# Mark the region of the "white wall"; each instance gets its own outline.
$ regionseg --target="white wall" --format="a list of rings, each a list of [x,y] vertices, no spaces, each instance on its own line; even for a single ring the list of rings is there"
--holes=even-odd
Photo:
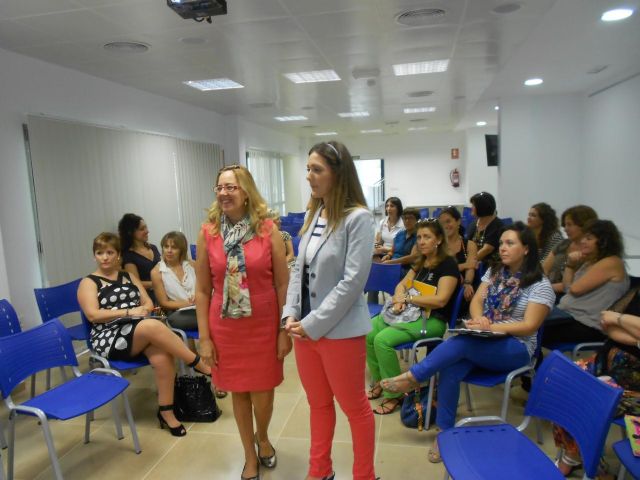
[[[465,161],[466,149],[464,132],[427,133],[417,132],[397,135],[364,135],[343,138],[352,155],[359,155],[361,159],[383,158],[385,163],[385,186],[386,196],[398,196],[406,206],[417,205],[442,205],[467,203],[468,197],[468,184],[469,178],[466,172]],[[449,173],[454,167],[460,171],[461,179],[460,187],[456,188],[452,187],[449,178]],[[460,148],[460,159],[454,161],[450,157],[452,148]]]
[[[499,175],[500,215],[524,220],[531,205],[544,200],[559,212],[580,202],[594,203],[580,195],[583,178],[583,97],[579,95],[532,95],[514,98],[503,98],[500,102],[500,160]]]
[[[487,134],[497,134],[496,129],[491,127],[477,127],[466,130],[466,166],[464,174],[467,180],[466,182],[468,195],[463,203],[468,204],[468,199],[476,193],[483,191],[493,194],[497,203],[499,216],[505,216],[501,205],[498,184],[498,167],[488,167],[487,162],[485,136]]]
[[[640,178],[640,76],[585,99],[583,183],[580,192],[581,197],[596,209],[601,217],[613,220],[626,235],[640,241],[640,216],[637,212],[638,208],[638,199],[637,194]],[[637,242],[627,241],[628,254],[640,255],[640,249]]]

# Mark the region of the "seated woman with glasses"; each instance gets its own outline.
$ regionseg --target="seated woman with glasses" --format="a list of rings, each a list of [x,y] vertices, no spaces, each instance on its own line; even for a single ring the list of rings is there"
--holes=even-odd
[[[432,351],[420,362],[412,366],[408,372],[392,378],[382,379],[381,384],[384,390],[394,393],[408,392],[439,372],[439,385],[436,424],[442,431],[454,427],[460,389],[460,384],[473,369],[477,368],[506,373],[530,363],[537,344],[537,332],[554,303],[555,296],[549,282],[542,274],[534,233],[519,221],[505,229],[500,238],[499,248],[500,262],[493,263],[484,275],[470,306],[471,319],[466,322],[467,329],[490,331],[499,334],[490,338],[468,335],[452,336]],[[441,462],[436,439],[428,455],[429,462]]]
[[[382,257],[382,263],[389,264],[401,264],[404,275],[409,271],[410,266],[420,257],[415,247],[416,241],[416,226],[420,219],[420,214],[418,210],[414,208],[408,208],[403,211],[402,219],[405,229],[398,232],[394,238],[392,250]]]
[[[455,259],[448,254],[445,233],[437,219],[417,222],[417,249],[421,256],[404,278],[397,286],[393,297],[380,314],[372,319],[373,329],[367,336],[367,366],[374,386],[368,394],[368,399],[375,399],[384,394],[382,402],[373,412],[384,416],[395,411],[403,401],[403,393],[383,391],[379,379],[397,375],[401,373],[397,353],[394,349],[396,345],[424,338],[442,337],[446,330],[455,300],[454,293],[459,283],[458,267]],[[424,283],[436,287],[436,294],[409,293],[414,281]],[[409,308],[414,313],[410,316],[400,315]],[[431,310],[426,316],[424,310]]]

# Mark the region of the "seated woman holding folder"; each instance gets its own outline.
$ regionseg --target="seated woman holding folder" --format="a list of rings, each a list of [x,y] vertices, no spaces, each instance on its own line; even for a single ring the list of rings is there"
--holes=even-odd
[[[467,335],[453,336],[435,349],[420,362],[411,367],[409,371],[393,378],[382,379],[381,384],[384,390],[397,394],[409,391],[439,372],[439,385],[436,424],[442,430],[454,427],[461,381],[476,367],[501,372],[507,372],[529,364],[536,347],[536,334],[554,303],[555,295],[549,282],[542,274],[535,237],[532,231],[520,221],[505,229],[500,238],[499,251],[501,262],[490,267],[482,278],[482,282],[474,296],[470,306],[471,319],[466,322],[466,328],[508,334],[489,338]],[[432,464],[441,461],[436,441],[427,455]]]
[[[147,318],[153,308],[153,304],[141,282],[137,277],[121,269],[120,262],[121,250],[118,236],[111,233],[102,233],[93,240],[93,252],[98,267],[93,273],[82,279],[79,285],[77,296],[80,307],[91,324],[90,339],[93,350],[99,355],[110,360],[130,360],[142,354],[146,356],[153,367],[157,385],[159,409],[156,414],[161,428],[167,427],[173,436],[186,436],[186,429],[176,418],[173,411],[173,404],[175,371],[174,358],[179,358],[200,373],[210,375],[212,369],[201,360],[199,355],[190,351],[178,336],[173,333],[164,323],[151,318]]]
[[[382,313],[372,318],[373,329],[367,336],[367,362],[373,386],[368,395],[368,399],[375,399],[384,394],[384,399],[373,413],[384,415],[394,412],[402,402],[403,394],[394,392],[383,392],[379,382],[381,378],[397,375],[401,372],[395,346],[423,338],[443,337],[455,300],[455,292],[459,282],[459,274],[456,260],[447,253],[446,236],[442,227],[436,219],[418,222],[416,246],[421,256],[398,285],[391,300],[386,303]]]

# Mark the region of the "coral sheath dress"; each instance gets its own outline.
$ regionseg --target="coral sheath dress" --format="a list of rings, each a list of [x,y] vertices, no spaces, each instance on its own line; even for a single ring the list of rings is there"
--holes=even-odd
[[[209,328],[217,354],[218,366],[212,370],[213,381],[218,389],[233,392],[261,391],[273,389],[283,381],[283,362],[277,359],[277,337],[279,329],[279,310],[273,278],[270,235],[261,236],[257,235],[243,245],[252,312],[252,317],[230,318],[221,317],[226,260],[222,235],[211,235],[207,224],[203,228],[212,278],[213,291],[209,314]]]

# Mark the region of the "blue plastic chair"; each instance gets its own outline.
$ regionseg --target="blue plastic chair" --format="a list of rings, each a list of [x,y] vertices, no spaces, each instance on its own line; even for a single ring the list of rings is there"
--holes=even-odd
[[[624,480],[626,476],[627,471],[631,474],[634,479],[640,478],[640,458],[634,456],[628,439],[624,439],[613,444],[613,449],[621,463],[619,472],[616,480]]]
[[[197,247],[196,244],[190,244],[190,250],[191,258],[194,260],[196,260],[196,251]]]
[[[437,208],[435,208],[432,215],[432,218],[436,218],[437,219],[440,215],[443,209],[439,207]]]
[[[66,314],[78,312],[81,310],[77,300],[77,291],[81,278],[68,283],[52,287],[44,288],[35,288],[34,292],[41,317],[43,323],[60,317]],[[67,328],[72,340],[78,341],[82,341],[86,340],[86,332],[81,323]]]
[[[364,289],[365,292],[372,291],[382,291],[391,294],[393,294],[397,285],[401,281],[402,269],[400,264],[391,264],[373,263],[366,283]],[[383,306],[376,303],[368,303],[369,315],[373,317],[379,314]]]
[[[85,427],[85,443],[89,443],[90,425],[90,413],[120,396],[123,402],[136,453],[141,452],[135,425],[125,390],[130,383],[113,370],[99,368],[82,375],[78,369],[78,363],[72,344],[72,340],[67,330],[57,318],[27,331],[6,337],[0,338],[0,390],[9,414],[8,478],[13,478],[15,437],[15,423],[17,415],[35,416],[43,431],[56,480],[63,478],[49,426],[49,419],[66,420],[86,414]],[[15,404],[11,397],[11,391],[23,380],[41,370],[65,366],[72,367],[75,378],[20,404]],[[124,438],[116,404],[112,403],[113,415],[119,440]]]
[[[421,219],[425,219],[429,218],[429,208],[422,208],[420,209],[419,210],[420,217]]]
[[[280,230],[288,232],[292,237],[298,236],[299,231],[302,227],[302,223],[282,223],[281,226]]]
[[[292,240],[294,255],[296,258],[298,255],[299,246],[301,239],[302,238],[298,235],[294,236],[292,236]]]
[[[500,219],[505,227],[508,226],[512,225],[514,222],[512,217],[504,217]]]
[[[464,206],[462,212],[462,217],[465,218],[473,218],[472,212],[472,208],[470,207],[468,207]]]
[[[586,478],[593,478],[596,474],[599,461],[611,422],[622,393],[621,389],[612,387],[579,368],[559,352],[554,351],[546,359],[537,373],[525,410],[525,417],[522,423],[516,427],[505,423],[501,417],[476,417],[466,418],[457,423],[456,427],[442,432],[437,437],[441,457],[449,475],[457,480],[473,479],[510,480],[543,479],[548,480],[564,478],[551,459],[523,433],[534,416],[548,420],[562,427],[570,433],[576,441],[581,451]],[[479,426],[467,426],[479,422],[494,424]]]
[[[13,307],[7,299],[0,299],[0,337],[4,337],[22,332],[18,317]],[[7,443],[4,434],[4,422],[0,420],[0,448],[3,449],[7,448]],[[35,376],[32,376],[31,380],[33,392],[35,388]],[[2,470],[0,467],[0,480],[1,478]]]

